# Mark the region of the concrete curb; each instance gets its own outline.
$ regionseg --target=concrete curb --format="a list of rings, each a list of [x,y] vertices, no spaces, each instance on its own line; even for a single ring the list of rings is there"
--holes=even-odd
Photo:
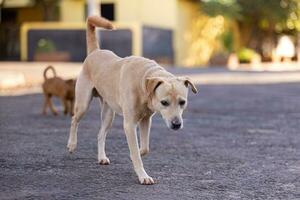
[[[296,72],[290,73],[292,72],[270,73],[234,73],[226,72],[228,73],[212,74],[194,74],[188,75],[194,82],[196,84],[214,85],[227,84],[232,84],[230,85],[237,84],[270,84],[287,83],[291,83],[300,82],[300,72]]]
[[[19,87],[25,85],[26,83],[24,74],[20,72],[8,71],[4,72],[1,72],[0,77],[0,89],[6,89]]]
[[[82,67],[82,63],[69,63],[29,62],[0,62],[0,96],[21,95],[41,92],[41,85],[43,81],[43,70],[49,65],[54,66],[57,72],[57,75],[63,78],[73,78],[77,76]],[[180,76],[188,76],[193,80],[195,84],[204,85],[239,84],[265,84],[288,83],[300,82],[300,71],[270,72],[255,72],[239,71],[241,72],[223,70],[219,71],[206,69],[192,69],[172,68],[168,68],[168,70]]]
[[[56,69],[57,75],[61,77],[66,79],[70,78],[74,78],[78,75],[82,65],[82,63],[71,63],[49,62],[0,62],[0,96],[20,95],[34,93],[41,93],[41,85],[43,82],[43,71],[47,66],[52,65]]]

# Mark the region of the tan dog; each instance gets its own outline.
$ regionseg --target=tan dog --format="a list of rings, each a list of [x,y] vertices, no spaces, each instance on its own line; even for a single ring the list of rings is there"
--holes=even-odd
[[[57,111],[54,108],[51,99],[52,95],[53,96],[59,97],[62,102],[64,106],[64,113],[65,115],[69,113],[71,116],[73,113],[73,109],[75,94],[75,85],[76,81],[73,79],[64,80],[61,78],[56,76],[56,72],[54,68],[52,66],[48,66],[44,71],[43,76],[44,74],[44,82],[42,86],[45,100],[44,99],[43,114],[46,114],[47,107],[49,106],[51,110],[54,115],[57,115]],[[48,70],[52,70],[54,77],[50,78],[47,77],[47,74]]]
[[[76,96],[74,114],[71,125],[69,138],[67,147],[69,152],[73,152],[77,144],[77,128],[80,120],[86,111],[93,96],[96,93],[100,100],[101,110],[101,128],[98,135],[98,162],[101,164],[109,164],[110,162],[105,152],[105,140],[108,130],[111,126],[115,113],[123,115],[124,119],[123,124],[130,152],[130,157],[133,163],[134,169],[138,177],[141,184],[154,184],[153,179],[148,175],[144,169],[141,157],[149,152],[149,136],[152,116],[156,112],[160,113],[165,121],[168,127],[175,130],[182,128],[182,114],[187,105],[188,87],[189,85],[195,94],[197,90],[193,83],[187,78],[179,78],[166,71],[155,62],[146,58],[133,56],[122,58],[107,50],[100,50],[95,33],[95,27],[102,27],[108,29],[112,29],[113,27],[110,22],[97,16],[88,17],[87,24],[87,41],[88,55],[84,63],[76,84]],[[140,150],[139,148],[136,129],[139,125],[140,135]]]

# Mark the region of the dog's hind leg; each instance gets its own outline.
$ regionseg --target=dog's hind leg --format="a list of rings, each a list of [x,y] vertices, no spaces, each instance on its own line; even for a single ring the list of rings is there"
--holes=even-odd
[[[101,109],[101,126],[100,130],[98,134],[98,160],[99,164],[104,165],[108,165],[110,162],[105,152],[105,144],[106,136],[108,132],[109,128],[111,128],[115,113],[109,106],[106,102],[102,101],[101,102],[101,98],[98,99],[100,99]]]
[[[64,115],[67,115],[69,111],[69,107],[67,99],[66,99],[63,97],[61,97],[61,100],[64,106]]]
[[[143,156],[149,153],[149,139],[151,123],[151,116],[147,116],[143,118],[139,123],[140,141],[140,152],[141,156]]]
[[[92,93],[93,87],[91,82],[87,77],[87,75],[82,72],[81,73],[78,78],[78,80],[76,84],[75,95],[75,103],[74,116],[73,114],[71,125],[69,137],[67,147],[69,152],[72,153],[75,149],[77,145],[77,134],[78,124],[80,120],[83,116],[87,110],[92,97]]]
[[[70,116],[73,116],[74,112],[74,100],[70,100],[69,102],[70,106],[69,108],[70,108],[69,112]]]
[[[51,100],[51,96],[50,95],[47,97],[47,101],[51,111],[52,111],[53,115],[57,115],[58,114],[53,105]]]
[[[45,116],[47,113],[48,102],[47,98],[48,98],[46,94],[44,94],[44,98],[43,111],[42,112]]]

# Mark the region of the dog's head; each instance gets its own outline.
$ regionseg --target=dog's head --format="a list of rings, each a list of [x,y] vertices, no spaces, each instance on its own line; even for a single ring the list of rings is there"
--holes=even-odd
[[[188,88],[190,87],[194,93],[197,93],[197,90],[195,86],[188,77],[183,77],[166,78],[160,77],[151,77],[146,80],[146,89],[150,98],[150,105],[154,111],[159,112],[164,120],[166,124],[170,129],[177,130],[183,127],[182,114],[187,105]]]

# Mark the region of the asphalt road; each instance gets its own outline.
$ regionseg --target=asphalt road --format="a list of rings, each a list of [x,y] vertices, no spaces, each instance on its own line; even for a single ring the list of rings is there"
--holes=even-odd
[[[57,101],[60,111],[60,116],[56,117],[51,115],[41,116],[42,100],[42,95],[32,95],[9,97],[0,97],[0,199],[147,199],[254,199],[300,199],[300,84],[276,84],[272,85],[253,85],[199,86],[200,93],[195,96],[191,94],[188,108],[185,114],[185,128],[178,132],[168,130],[158,115],[153,121],[150,146],[150,154],[143,159],[146,171],[159,183],[151,186],[139,185],[138,180],[133,171],[128,149],[122,127],[122,119],[117,117],[107,140],[107,154],[111,162],[109,166],[98,166],[97,161],[96,139],[99,126],[99,113],[98,102],[94,99],[87,114],[80,124],[78,136],[78,146],[75,153],[71,155],[67,153],[66,146],[70,121],[69,117],[62,116],[62,108]]]

